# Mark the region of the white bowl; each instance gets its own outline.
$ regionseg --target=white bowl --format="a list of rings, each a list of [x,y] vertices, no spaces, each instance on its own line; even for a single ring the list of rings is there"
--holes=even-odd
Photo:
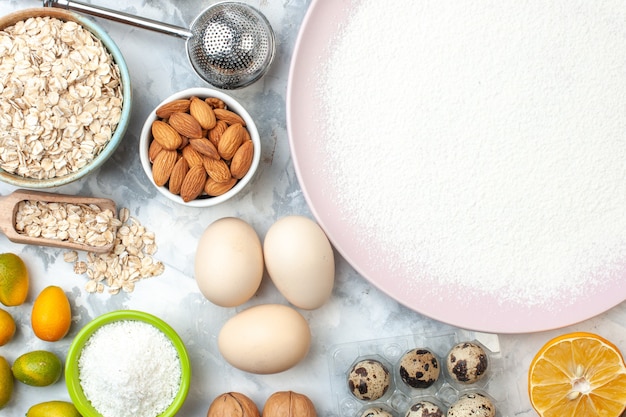
[[[153,184],[162,195],[173,201],[182,205],[194,207],[208,207],[217,205],[231,198],[242,191],[254,176],[260,162],[261,150],[261,144],[259,134],[253,119],[241,104],[230,96],[220,91],[209,88],[197,87],[199,88],[191,88],[172,94],[156,106],[148,116],[143,126],[140,137],[139,147],[141,163],[145,173]],[[227,108],[243,118],[253,144],[254,150],[252,163],[246,175],[242,178],[227,192],[218,196],[211,196],[203,195],[193,200],[186,202],[178,195],[174,194],[165,186],[158,186],[155,182],[152,175],[152,165],[149,159],[148,151],[152,138],[151,127],[153,122],[157,120],[156,109],[172,100],[196,97],[203,98],[212,97],[220,99],[225,103]]]

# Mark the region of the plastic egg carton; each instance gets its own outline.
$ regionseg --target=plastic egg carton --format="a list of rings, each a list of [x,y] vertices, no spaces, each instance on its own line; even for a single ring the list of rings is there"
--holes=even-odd
[[[499,341],[496,335],[472,332],[459,329],[433,334],[418,334],[389,338],[338,344],[331,347],[329,358],[329,367],[332,391],[336,401],[337,417],[360,417],[365,410],[376,406],[388,412],[394,417],[405,417],[411,405],[419,401],[428,401],[439,406],[445,414],[449,406],[465,393],[477,392],[487,396],[496,407],[496,417],[509,417],[506,384],[502,383],[503,367]],[[381,398],[374,400],[361,400],[350,392],[348,381],[351,368],[355,363],[368,359],[377,360],[386,366],[390,374],[390,386]],[[456,345],[463,342],[474,342],[482,347],[488,358],[488,367],[484,377],[473,383],[460,383],[450,376],[447,370],[446,362],[449,351]],[[414,388],[405,383],[400,376],[399,366],[400,360],[405,353],[414,348],[428,349],[439,359],[440,375],[436,382],[428,388]]]

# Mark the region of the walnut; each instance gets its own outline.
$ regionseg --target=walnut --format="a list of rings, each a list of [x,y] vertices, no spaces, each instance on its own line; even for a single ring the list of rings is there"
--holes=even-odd
[[[264,417],[318,417],[314,406],[312,402],[307,396],[291,391],[281,391],[273,394],[268,398],[265,404],[262,415]]]
[[[207,417],[260,417],[259,411],[255,403],[250,398],[243,394],[236,392],[230,392],[219,395],[211,404],[207,413]]]

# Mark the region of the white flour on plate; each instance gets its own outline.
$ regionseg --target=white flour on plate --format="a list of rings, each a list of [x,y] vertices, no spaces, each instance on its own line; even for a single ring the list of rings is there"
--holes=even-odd
[[[330,55],[317,86],[324,110],[319,117],[325,151],[330,157],[323,174],[331,179],[345,223],[359,230],[363,240],[383,247],[379,262],[390,262],[392,271],[409,271],[408,291],[414,291],[427,276],[441,285],[497,294],[503,304],[513,300],[528,305],[546,305],[561,297],[571,301],[623,273],[626,262],[626,28],[626,9],[621,1],[540,0],[520,1],[472,1],[408,0],[396,2],[361,0],[329,47]]]

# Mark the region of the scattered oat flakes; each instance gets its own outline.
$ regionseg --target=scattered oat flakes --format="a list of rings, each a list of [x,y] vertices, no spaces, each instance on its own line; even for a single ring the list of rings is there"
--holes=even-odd
[[[86,261],[74,260],[74,271],[78,274],[85,274],[89,278],[85,286],[86,291],[92,293],[102,293],[107,286],[109,294],[116,294],[122,291],[129,293],[133,291],[136,283],[142,279],[161,275],[164,270],[164,264],[152,257],[157,249],[154,232],[148,231],[136,218],[131,217],[127,208],[122,208],[118,215],[119,227],[115,239],[113,248],[109,253],[103,254],[88,252]],[[72,259],[74,255],[68,255],[66,259]]]
[[[74,266],[74,272],[77,274],[82,274],[86,273],[88,269],[87,264],[83,261],[75,261]]]
[[[67,251],[69,252],[65,252],[63,256],[65,262],[76,262],[78,259],[78,253],[75,251]]]
[[[120,209],[119,215],[119,219],[122,223],[126,223],[130,217],[130,212],[128,208],[124,207]]]

